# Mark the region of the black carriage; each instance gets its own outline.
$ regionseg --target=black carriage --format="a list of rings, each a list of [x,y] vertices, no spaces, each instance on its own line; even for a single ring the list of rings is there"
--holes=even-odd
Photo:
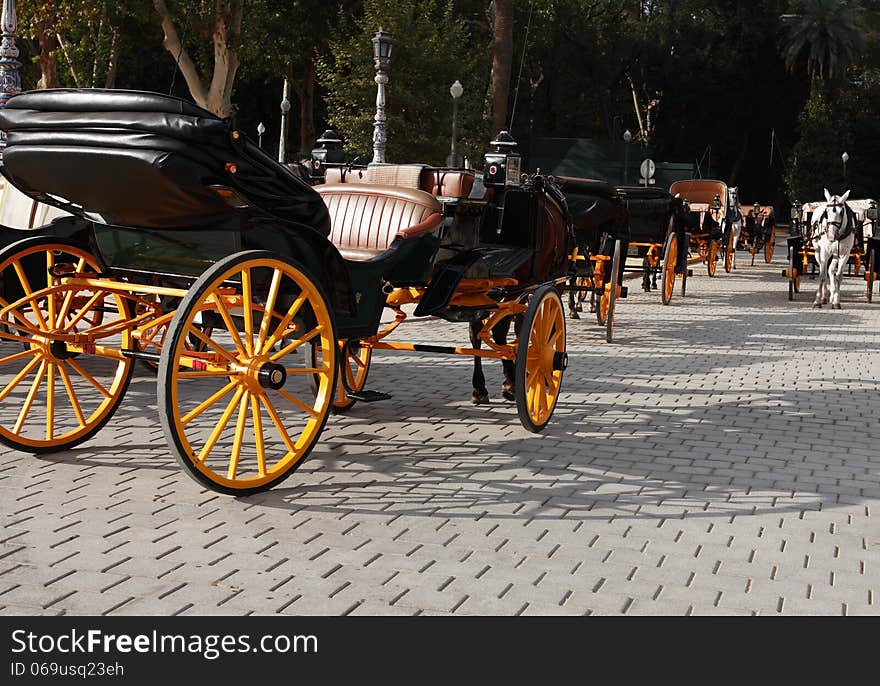
[[[775,209],[771,206],[762,205],[756,203],[752,205],[743,205],[741,209],[743,217],[742,230],[742,247],[750,252],[751,258],[751,265],[754,266],[756,255],[762,253],[766,264],[771,264],[774,255],[776,238],[776,216]]]
[[[515,366],[515,395],[520,421],[532,432],[545,428],[555,408],[567,362],[564,315],[559,293],[567,275],[572,239],[561,193],[540,175],[520,177],[517,156],[496,145],[485,177],[468,179],[473,192],[446,204],[429,192],[380,184],[334,184],[315,189],[269,157],[228,122],[182,100],[145,92],[60,90],[27,93],[13,98],[0,114],[0,127],[9,133],[2,173],[18,188],[35,199],[70,211],[69,228],[83,240],[38,235],[0,250],[0,268],[6,288],[0,299],[0,368],[4,381],[0,442],[33,453],[65,449],[92,437],[117,410],[131,379],[135,359],[157,366],[159,417],[170,448],[185,470],[205,487],[238,495],[271,487],[295,471],[314,447],[332,409],[388,397],[365,389],[373,349],[418,350],[500,359]],[[415,305],[415,314],[471,322],[485,348],[445,348],[388,342],[384,339],[402,322],[405,304]],[[471,228],[467,245],[450,240],[450,222]],[[395,311],[395,320],[383,328],[379,323],[386,306]],[[494,334],[516,321],[514,340]]]
[[[572,274],[568,284],[570,317],[577,319],[587,301],[591,312],[595,312],[599,324],[605,328],[607,343],[613,340],[616,305],[618,298],[627,298],[627,288],[622,285],[630,234],[626,211],[621,194],[607,181],[568,177],[557,177],[557,181],[565,197],[571,219],[576,244],[571,254]]]
[[[685,295],[688,274],[688,248],[690,237],[685,229],[686,221],[683,201],[662,188],[639,186],[618,187],[625,200],[628,212],[630,231],[630,253],[641,261],[641,265],[630,269],[642,273],[642,288],[646,293],[657,288],[657,275],[661,275],[661,300],[664,305],[670,304],[674,291],[676,278],[681,278],[681,296]]]

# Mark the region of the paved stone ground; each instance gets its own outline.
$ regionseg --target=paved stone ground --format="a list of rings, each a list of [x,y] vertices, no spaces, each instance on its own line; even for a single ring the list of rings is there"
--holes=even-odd
[[[356,407],[348,417],[333,417],[310,461],[284,485],[260,496],[235,499],[200,489],[168,455],[156,417],[155,380],[141,372],[113,421],[92,442],[58,455],[35,457],[4,449],[0,454],[0,612],[11,614],[609,614],[650,615],[767,614],[880,615],[880,305],[865,304],[862,280],[845,282],[843,311],[812,310],[807,292],[790,304],[778,263],[751,267],[741,253],[739,270],[710,280],[698,266],[687,297],[663,308],[656,293],[635,292],[618,309],[617,342],[608,346],[591,317],[569,324],[570,366],[557,412],[545,433],[535,437],[520,427],[513,406],[500,400],[500,365],[488,366],[494,399],[490,407],[469,405],[470,361],[422,354],[376,354],[370,387],[395,393],[392,401]],[[465,343],[465,326],[417,321],[400,330],[412,341]]]

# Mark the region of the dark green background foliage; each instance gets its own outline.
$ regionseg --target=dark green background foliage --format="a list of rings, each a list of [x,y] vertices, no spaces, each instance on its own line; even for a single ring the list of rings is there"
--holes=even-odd
[[[620,141],[625,128],[635,134],[631,158],[641,159],[640,144],[650,145],[659,161],[699,163],[700,172],[739,185],[743,200],[780,203],[819,198],[824,186],[837,193],[850,186],[855,196],[880,195],[873,166],[880,150],[880,0],[764,0],[514,0],[514,46],[509,107],[517,100],[511,129],[527,159],[541,138],[556,137]],[[476,164],[491,137],[492,2],[488,0],[246,0],[242,35],[237,45],[242,59],[233,94],[234,118],[253,138],[260,121],[268,127],[263,147],[277,150],[283,75],[292,79],[290,156],[307,153],[307,134],[300,144],[300,104],[306,80],[315,84],[313,101],[305,102],[318,134],[330,125],[344,135],[348,155],[370,157],[375,98],[371,38],[381,24],[396,36],[388,93],[389,161],[442,164],[449,152],[452,104],[448,87],[458,78],[466,89],[460,103],[461,151]],[[162,44],[162,30],[151,0],[19,0],[24,88],[34,88],[38,79],[36,30],[40,20],[52,14],[52,30],[63,36],[69,55],[54,51],[61,83],[102,86],[112,27],[117,27],[122,47],[114,86],[187,94],[187,87]],[[165,0],[185,17],[179,27],[187,49],[206,74],[210,74],[212,0]],[[840,156],[844,149],[851,156],[845,179]]]

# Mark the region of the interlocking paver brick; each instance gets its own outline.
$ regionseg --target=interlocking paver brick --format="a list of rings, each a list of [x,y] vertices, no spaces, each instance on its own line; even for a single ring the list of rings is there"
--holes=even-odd
[[[427,354],[375,354],[369,385],[395,394],[384,403],[360,404],[330,420],[308,463],[276,490],[242,499],[220,496],[189,481],[169,454],[156,418],[155,377],[139,372],[117,414],[99,435],[76,449],[40,458],[0,449],[0,614],[375,614],[880,615],[880,457],[880,409],[876,402],[880,308],[864,302],[862,280],[846,279],[841,312],[810,308],[811,280],[793,304],[778,274],[783,250],[775,262],[708,278],[699,272],[688,284],[688,295],[663,308],[656,295],[632,291],[618,306],[615,343],[608,346],[588,316],[566,325],[570,363],[555,416],[542,435],[530,435],[519,426],[514,405],[500,399],[501,368],[485,363],[492,403],[487,406],[469,405],[470,361]],[[467,326],[429,320],[400,327],[398,338],[439,345],[463,344]]]

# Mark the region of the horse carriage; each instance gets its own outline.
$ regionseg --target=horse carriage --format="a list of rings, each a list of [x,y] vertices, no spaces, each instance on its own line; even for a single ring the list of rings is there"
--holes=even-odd
[[[770,206],[764,206],[756,203],[752,205],[745,205],[741,206],[743,221],[742,229],[743,247],[751,254],[751,265],[754,266],[757,253],[763,253],[765,264],[771,264],[775,250],[776,232],[776,217],[774,208]]]
[[[332,410],[389,397],[365,388],[373,350],[410,350],[500,359],[522,423],[529,431],[542,431],[554,412],[567,364],[565,318],[560,293],[569,274],[574,239],[561,191],[541,175],[520,175],[518,158],[502,140],[487,154],[485,175],[464,174],[432,191],[380,184],[330,184],[316,189],[262,152],[230,123],[184,101],[148,92],[51,90],[16,95],[0,113],[0,127],[9,134],[1,171],[23,193],[75,215],[61,220],[77,239],[38,234],[0,249],[0,373],[5,384],[1,391],[0,442],[25,452],[40,453],[70,448],[94,436],[120,407],[137,359],[156,364],[160,421],[171,451],[189,475],[209,489],[239,495],[267,489],[293,473],[313,449]],[[408,304],[416,315],[470,323],[475,346],[466,349],[385,341],[405,318]],[[386,307],[396,314],[391,324],[380,324]]]
[[[819,275],[822,282],[823,268],[829,269],[828,262],[833,256],[826,256],[823,266],[819,246],[829,221],[835,229],[834,236],[828,236],[835,245],[835,253],[833,257],[836,263],[833,276],[838,282],[833,288],[839,289],[839,279],[846,273],[858,277],[865,266],[866,298],[869,303],[873,300],[873,286],[880,276],[880,232],[876,229],[878,221],[878,205],[875,199],[848,199],[848,192],[838,200],[828,194],[826,200],[809,202],[792,208],[792,235],[787,239],[788,267],[782,272],[788,281],[788,298],[791,302],[800,290],[803,275]],[[828,218],[828,211],[840,205],[841,216],[836,220]],[[819,300],[828,301],[824,295]],[[842,253],[838,258],[837,251]]]
[[[690,250],[697,255],[706,266],[709,277],[715,276],[719,259],[723,257],[725,271],[730,272],[734,264],[734,250],[738,236],[736,222],[738,203],[732,202],[732,190],[725,183],[713,180],[696,179],[676,182],[669,189],[670,194],[681,199],[684,204],[683,215],[685,228],[690,234]]]
[[[681,278],[681,295],[685,296],[688,273],[688,248],[690,237],[685,229],[684,202],[664,189],[639,186],[617,187],[625,199],[629,219],[630,233],[630,251],[641,260],[641,266],[626,269],[639,271],[642,275],[642,288],[646,293],[657,288],[657,274],[661,275],[661,300],[664,305],[670,304],[674,291],[676,278]]]
[[[604,327],[607,343],[613,340],[616,305],[618,298],[626,298],[628,291],[622,284],[630,236],[628,217],[621,194],[606,181],[569,177],[558,177],[557,181],[566,199],[576,240],[571,257],[573,273],[568,282],[570,317],[577,319],[587,301],[591,311],[595,312],[599,325]]]

